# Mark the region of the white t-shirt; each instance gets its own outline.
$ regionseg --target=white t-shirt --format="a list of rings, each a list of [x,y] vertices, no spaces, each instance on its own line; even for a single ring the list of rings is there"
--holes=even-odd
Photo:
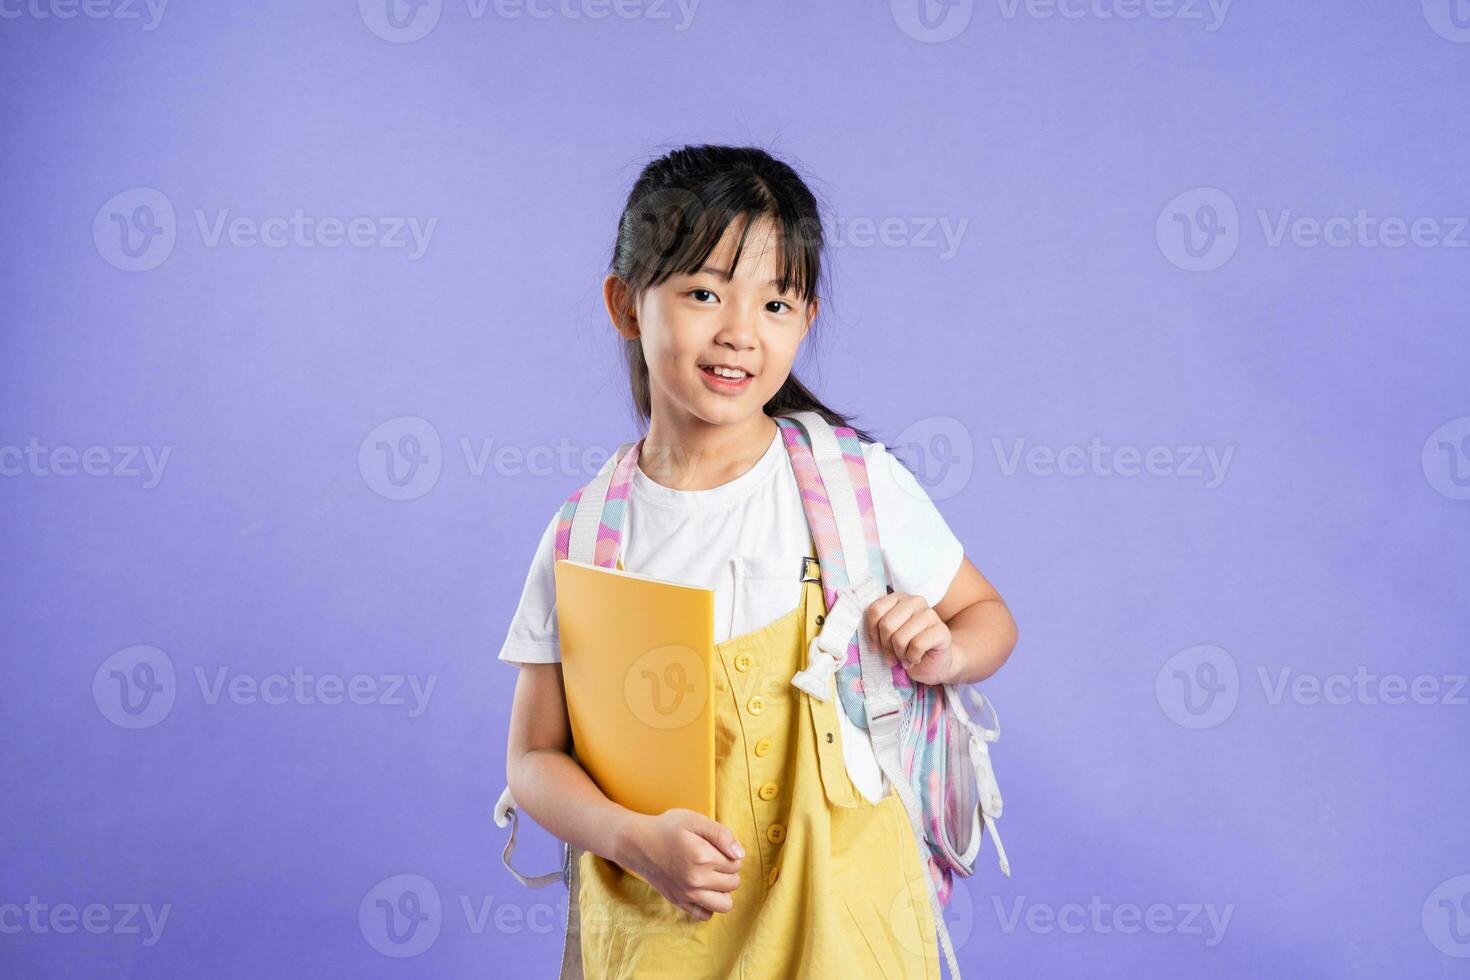
[[[767,451],[749,470],[725,484],[702,490],[671,490],[634,468],[622,539],[622,560],[626,570],[715,590],[715,643],[761,627],[800,604],[800,557],[809,553],[810,532],[789,457],[778,429]],[[884,563],[893,589],[920,596],[933,607],[941,601],[962,562],[965,550],[916,478],[880,443],[863,443]],[[560,661],[555,605],[554,542],[559,505],[542,535],[499,659],[512,662],[551,663]],[[874,803],[887,792],[887,782],[876,762],[867,733],[853,725],[839,705],[838,713],[845,764],[857,788]]]

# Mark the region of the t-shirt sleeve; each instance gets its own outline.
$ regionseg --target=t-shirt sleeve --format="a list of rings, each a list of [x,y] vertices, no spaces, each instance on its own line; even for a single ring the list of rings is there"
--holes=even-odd
[[[561,661],[555,603],[555,585],[554,572],[556,527],[560,511],[559,507],[544,531],[537,546],[518,605],[499,654],[499,660],[522,663],[556,663]]]
[[[879,442],[863,445],[880,541],[890,582],[894,590],[921,596],[932,608],[942,600],[964,559],[964,548],[914,474]]]

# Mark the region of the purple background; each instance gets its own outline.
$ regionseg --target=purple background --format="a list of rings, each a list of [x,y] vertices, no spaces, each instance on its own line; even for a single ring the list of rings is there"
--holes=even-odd
[[[833,209],[833,295],[799,371],[827,400],[917,460],[949,523],[1012,605],[1023,637],[1010,663],[986,686],[1005,728],[995,752],[1014,878],[999,875],[989,843],[950,912],[972,976],[1463,976],[1470,960],[1466,690],[1455,705],[1274,698],[1258,672],[1439,677],[1443,695],[1466,670],[1467,434],[1466,247],[1270,244],[1280,214],[1449,219],[1470,214],[1470,45],[1443,3],[1284,4],[1239,0],[1219,23],[1202,3],[1174,16],[1104,17],[1113,0],[1066,18],[1005,0],[956,5],[931,33],[905,4],[702,2],[683,31],[678,7],[631,4],[601,19],[474,8],[448,0],[425,37],[390,41],[377,3],[169,3],[160,20],[46,16],[49,0],[29,0],[0,22],[6,234],[0,240],[0,447],[104,447],[110,473],[134,446],[171,454],[161,477],[53,473],[53,464],[0,455],[1,648],[10,685],[0,705],[0,903],[106,904],[114,926],[97,935],[0,915],[0,975],[23,977],[454,977],[554,973],[564,889],[523,890],[502,870],[491,808],[500,790],[513,669],[495,659],[544,521],[591,469],[474,461],[481,448],[609,450],[637,435],[599,289],[621,202],[643,162],[682,142],[761,143],[799,166]],[[436,220],[427,248],[209,245],[195,218],[291,216]],[[428,704],[263,702],[201,690],[195,669],[261,681],[295,669],[390,688],[394,676],[435,682]],[[383,956],[370,892],[397,874],[423,875],[441,899],[437,938],[415,957]],[[1095,436],[1111,447],[1170,448],[1169,476],[1008,466],[1011,447],[1085,447]],[[110,673],[135,645],[156,647],[175,671],[172,708],[145,728],[125,728]],[[176,211],[174,248],[151,270],[126,272],[110,214],[134,215],[137,187],[158,190]],[[1196,272],[1168,231],[1180,220],[1239,236],[1228,262]],[[388,438],[428,460],[400,493],[377,455],[378,426]],[[170,907],[160,940],[115,929],[126,903]],[[1233,453],[1219,485],[1180,471],[1192,446]],[[1219,188],[1240,216],[1172,209],[1169,202],[1194,188]],[[1165,908],[1174,926],[1120,934],[1116,906]],[[1194,904],[1231,912],[1222,938],[1178,926]],[[532,827],[522,864],[545,871],[555,842]],[[1217,703],[1182,688],[1222,664]],[[923,228],[936,218],[964,229],[955,250]],[[1235,703],[1190,728],[1190,705]]]

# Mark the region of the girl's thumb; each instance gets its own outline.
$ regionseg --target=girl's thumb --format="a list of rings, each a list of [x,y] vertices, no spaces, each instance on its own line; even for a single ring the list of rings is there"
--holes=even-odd
[[[740,861],[744,856],[744,850],[731,830],[727,827],[710,818],[702,818],[697,829],[699,833],[723,853],[733,860]]]

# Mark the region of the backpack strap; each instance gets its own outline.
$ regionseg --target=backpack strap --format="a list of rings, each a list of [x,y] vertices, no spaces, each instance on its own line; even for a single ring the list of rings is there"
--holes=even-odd
[[[630,487],[643,439],[623,444],[612,454],[592,480],[569,496],[560,513],[555,538],[555,559],[570,559],[603,567],[614,567],[619,555]]]
[[[593,479],[570,495],[559,513],[554,538],[554,560],[569,559],[613,568],[619,557],[629,487],[642,439],[623,444],[610,456]],[[538,888],[559,880],[566,881],[572,897],[568,923],[576,908],[580,850],[563,841],[563,866],[560,870],[537,875],[526,875],[511,864],[518,828],[518,811],[508,785],[497,802],[494,813],[496,824],[501,827],[510,826],[510,835],[502,854],[502,863],[523,886]],[[570,952],[570,944],[564,947],[564,972]]]
[[[798,440],[795,447],[809,484],[803,497],[810,515],[821,528],[812,528],[819,550],[825,541],[829,553],[818,557],[828,576],[850,589],[856,602],[858,618],[875,599],[891,591],[886,578],[864,453],[854,431],[849,427],[834,428],[817,412],[803,411],[792,415],[805,432],[806,446]],[[887,664],[879,651],[864,657],[859,629],[851,634],[862,669],[862,690],[867,721],[897,715],[905,700],[897,689],[911,687],[913,683],[897,661]],[[844,627],[852,615],[839,617]],[[841,595],[833,597],[841,604]]]
[[[809,646],[807,667],[792,676],[793,684],[819,700],[828,701],[834,675],[842,709],[856,727],[867,728],[859,645],[856,636],[865,605],[856,596],[843,598],[858,579],[872,578],[880,596],[888,590],[860,442],[851,428],[832,429],[823,417],[809,411],[776,417],[799,488],[805,515],[817,548],[826,609],[823,628]],[[842,459],[850,492],[831,492],[822,470],[834,457]],[[823,464],[819,464],[813,441],[822,447]]]
[[[862,446],[851,427],[833,427],[817,412],[801,411],[789,416],[804,432],[805,440],[780,420],[815,541],[832,618],[824,622],[823,630],[850,630],[861,668],[861,693],[866,725],[879,766],[903,804],[921,859],[927,867],[926,882],[938,940],[953,980],[960,976],[939,893],[940,887],[948,885],[949,871],[936,867],[926,840],[921,805],[903,768],[902,724],[918,693],[901,664],[874,646],[861,621],[868,607],[888,590]],[[930,692],[930,699],[944,697],[942,690]],[[819,670],[816,660],[810,660],[808,671]],[[820,647],[821,634],[813,642],[813,652]],[[807,690],[797,675],[792,682]],[[827,650],[836,645],[829,639]]]
[[[510,826],[510,835],[502,854],[502,863],[524,887],[539,888],[564,879],[564,869],[537,875],[527,875],[517,870],[511,863],[511,856],[515,846],[518,827],[518,813],[508,785],[503,791],[496,805],[494,813],[496,824],[501,827]]]

